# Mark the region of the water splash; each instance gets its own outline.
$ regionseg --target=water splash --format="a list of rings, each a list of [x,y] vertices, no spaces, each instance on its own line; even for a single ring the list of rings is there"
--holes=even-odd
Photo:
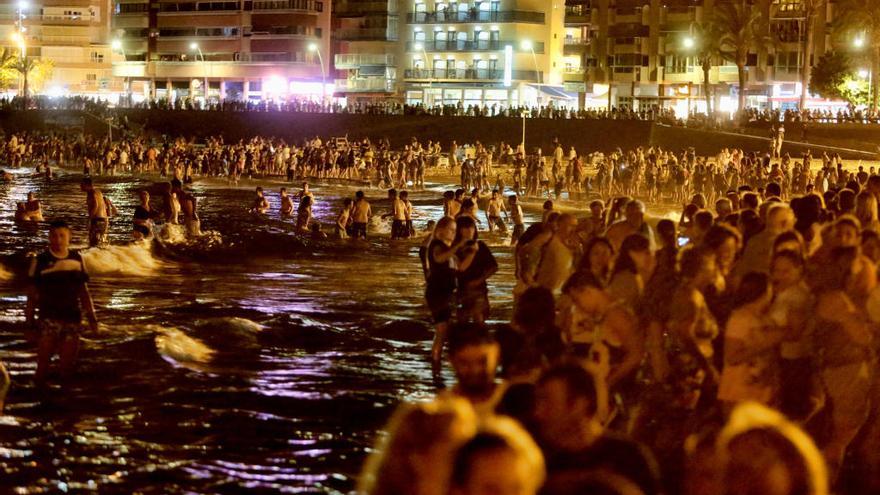
[[[201,370],[201,365],[206,365],[210,363],[216,352],[201,341],[189,336],[177,328],[163,328],[155,338],[157,350],[161,356],[175,364],[190,368]]]
[[[93,275],[104,276],[113,275],[136,276],[150,276],[157,275],[166,264],[155,258],[152,254],[149,242],[145,241],[137,241],[129,244],[86,249],[81,253],[88,271]]]
[[[10,271],[2,264],[0,264],[0,282],[7,282],[11,281],[14,277],[14,274]]]

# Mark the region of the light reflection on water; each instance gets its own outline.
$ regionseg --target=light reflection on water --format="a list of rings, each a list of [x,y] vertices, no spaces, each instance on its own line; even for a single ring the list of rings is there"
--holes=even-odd
[[[311,247],[291,236],[291,220],[283,222],[275,214],[259,219],[245,212],[256,182],[232,188],[216,183],[197,185],[204,230],[219,230],[224,245],[209,251],[129,251],[130,256],[150,258],[140,273],[93,272],[91,287],[106,332],[85,342],[78,373],[65,394],[54,390],[47,399],[32,389],[33,354],[16,323],[23,318],[24,288],[19,281],[0,287],[0,354],[14,380],[5,417],[0,417],[0,486],[29,493],[57,492],[60,488],[126,494],[145,486],[161,487],[161,493],[232,493],[247,489],[270,493],[343,493],[348,491],[378,431],[399,399],[422,400],[434,394],[428,359],[431,335],[422,299],[423,283],[416,242],[393,243],[379,235],[362,245],[330,242]],[[84,198],[75,175],[61,176],[54,181],[16,179],[15,187],[0,190],[3,206],[34,189],[44,201],[47,219],[65,215],[73,225],[75,244],[84,242]],[[43,248],[45,231],[13,223],[9,209],[1,210],[0,263],[19,275],[24,269],[26,252]],[[112,223],[111,237],[116,244],[128,238],[128,217],[144,182],[120,177],[97,181],[125,215]],[[510,255],[502,239],[489,239],[502,269],[491,283],[494,319],[509,316],[512,279]],[[155,340],[173,329],[213,351],[204,362],[187,362],[187,353],[161,354]],[[315,187],[317,219],[332,225],[343,197],[353,195],[354,186]],[[439,187],[411,195],[418,213],[417,228],[440,213]],[[388,209],[384,192],[370,191],[377,216]],[[270,201],[278,206],[276,183],[271,184]]]

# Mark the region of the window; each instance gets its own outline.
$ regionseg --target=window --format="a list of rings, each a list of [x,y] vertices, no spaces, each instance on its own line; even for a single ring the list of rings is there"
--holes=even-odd
[[[97,78],[96,74],[92,73],[86,75],[86,80],[89,81],[96,81],[97,79]]]
[[[668,74],[680,74],[688,72],[693,72],[693,58],[672,54],[674,55],[666,55],[665,59],[665,72]]]
[[[792,73],[798,73],[801,67],[801,63],[803,58],[801,53],[797,52],[777,52],[775,60],[775,67],[777,71]]]
[[[91,62],[100,64],[104,62],[104,54],[99,52],[94,51],[92,52],[91,53]]]

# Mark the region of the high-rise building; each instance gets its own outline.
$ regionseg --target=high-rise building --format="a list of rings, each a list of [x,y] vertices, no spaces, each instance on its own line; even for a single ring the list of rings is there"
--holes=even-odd
[[[30,91],[54,94],[73,94],[95,96],[107,95],[119,89],[111,78],[111,51],[109,42],[111,5],[110,0],[21,0],[4,3],[0,9],[0,38],[5,46],[18,54],[24,51],[29,59],[38,59],[51,62],[51,71],[45,71],[40,74],[31,74]],[[34,80],[40,76],[45,80]]]
[[[116,0],[113,27],[124,62],[114,63],[114,75],[125,79],[130,92],[136,97],[170,98],[192,97],[202,99],[207,91],[207,99],[285,99],[291,97],[321,98],[330,86],[330,0]]]
[[[398,0],[341,0],[334,3],[334,66],[340,77],[335,82],[336,94],[349,100],[364,100],[385,99],[396,94],[397,90],[398,66]]]
[[[565,33],[565,80],[567,89],[578,91],[581,104],[587,107],[626,106],[638,109],[656,106],[674,109],[681,117],[692,111],[706,112],[704,74],[697,58],[701,26],[707,25],[718,5],[727,0],[568,0],[566,8]],[[797,106],[801,88],[800,78],[806,32],[804,11],[800,0],[750,0],[749,5],[760,12],[767,30],[768,42],[752,50],[748,57],[746,72],[747,106],[758,108],[793,108]],[[738,72],[734,63],[715,56],[709,74],[709,89],[714,108],[724,111],[736,110],[739,89]],[[818,12],[814,26],[812,66],[831,46],[835,2],[831,1]]]
[[[563,42],[565,7],[563,0],[401,0],[405,4],[405,25],[400,45],[401,51],[398,67],[403,73],[401,90],[406,102],[410,104],[501,107],[571,102],[571,96],[563,91]]]

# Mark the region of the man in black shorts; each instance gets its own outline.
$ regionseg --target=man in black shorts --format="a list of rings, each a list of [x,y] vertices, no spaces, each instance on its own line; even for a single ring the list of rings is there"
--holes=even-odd
[[[44,385],[51,357],[57,353],[60,359],[60,370],[62,378],[68,377],[73,370],[78,352],[82,327],[82,312],[85,311],[91,332],[98,332],[98,324],[93,304],[87,284],[89,278],[81,256],[77,251],[69,249],[71,233],[67,222],[57,221],[50,224],[48,249],[33,259],[29,272],[31,285],[29,289],[25,316],[29,327],[38,322],[39,339],[35,382],[40,387]]]

